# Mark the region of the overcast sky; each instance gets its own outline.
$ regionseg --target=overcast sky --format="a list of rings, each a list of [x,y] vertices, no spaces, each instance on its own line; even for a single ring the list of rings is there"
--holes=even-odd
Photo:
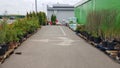
[[[7,14],[21,14],[25,15],[27,11],[28,12],[33,11],[35,6],[34,5],[34,1],[36,0],[1,0],[0,3],[0,16],[2,13],[2,16],[5,12],[6,10],[7,12]],[[45,9],[46,5],[50,4],[48,5],[53,4],[59,3],[64,4],[68,4],[73,5],[79,2],[80,1],[82,0],[37,0],[38,4],[38,11],[46,11],[46,7]]]

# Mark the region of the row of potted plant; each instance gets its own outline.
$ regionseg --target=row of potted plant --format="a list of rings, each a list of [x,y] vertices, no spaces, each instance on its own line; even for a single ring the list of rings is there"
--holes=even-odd
[[[109,50],[110,51],[114,51],[112,50],[117,51],[117,55],[116,56],[120,58],[120,13],[116,10],[102,10],[100,11],[95,11],[88,13],[87,19],[87,23],[84,25],[79,25],[76,31],[77,34],[81,34],[83,36],[88,40],[94,42],[96,45],[97,43],[96,47],[105,52]]]
[[[37,14],[33,12],[34,13],[28,13],[25,18],[16,20],[15,22],[11,24],[7,24],[7,21],[5,20],[0,22],[0,56],[3,56],[7,51],[16,47],[16,45],[20,44],[21,43],[27,38],[31,36],[31,35],[37,31],[37,29],[41,27],[40,24],[40,19],[38,15],[39,14]],[[42,13],[44,13],[43,11]],[[29,16],[30,15],[32,16]]]

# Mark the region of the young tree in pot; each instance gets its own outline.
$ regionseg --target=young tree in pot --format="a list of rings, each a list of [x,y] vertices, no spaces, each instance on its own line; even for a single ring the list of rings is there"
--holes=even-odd
[[[52,24],[55,25],[56,25],[56,15],[52,14],[51,19]]]
[[[95,43],[100,41],[99,30],[100,30],[101,20],[100,13],[97,11],[93,11],[89,13],[88,12],[87,21],[88,23],[86,25],[86,29],[89,33],[91,36],[88,38],[92,41],[95,42]],[[99,39],[99,40],[98,41],[98,39]]]
[[[2,43],[4,44],[0,44],[0,56],[4,55],[7,51],[8,51],[9,47],[7,43]]]
[[[99,31],[100,37],[101,35],[103,40],[104,38],[103,42],[107,40],[108,40],[107,43],[107,47],[106,48],[110,50],[114,49],[114,45],[115,47],[114,42],[110,42],[114,39],[115,32],[113,31],[116,31],[114,25],[115,27],[115,23],[114,23],[117,15],[117,11],[115,10],[103,10],[99,12],[100,14],[101,20],[101,24],[99,30],[100,28],[100,33]],[[103,45],[103,44],[102,43],[102,45]],[[103,46],[103,48],[104,48],[104,47]],[[106,50],[106,49],[105,48],[105,50]]]
[[[43,16],[44,18],[43,12],[39,12],[38,14],[39,24],[42,25],[44,24],[44,20]]]
[[[42,14],[43,18],[42,16],[43,24],[44,25],[48,24],[47,23],[47,18],[45,13],[43,12]]]
[[[10,24],[12,25],[9,25],[6,36],[6,41],[9,42],[9,49],[11,49],[15,48],[19,39],[17,38],[17,34],[15,28],[14,29],[14,24]]]
[[[80,32],[81,26],[79,25],[77,25],[76,31],[75,29],[76,34],[79,34]]]
[[[116,18],[118,14],[117,10],[103,10],[105,11],[101,11],[101,13],[102,17],[101,15],[102,21],[101,30],[103,31],[105,39],[113,40],[114,36],[113,38],[114,34],[115,33],[113,32],[117,30],[114,30],[114,25],[115,27]]]
[[[4,55],[7,50],[8,50],[8,46],[6,41],[5,38],[6,40],[6,35],[7,25],[6,21],[2,21],[0,24],[0,55]]]
[[[120,45],[120,13],[118,13],[115,24],[113,33],[115,34],[113,35],[115,39],[116,41],[117,39],[117,41]]]
[[[23,25],[21,20],[16,20],[18,21],[14,22],[14,28],[16,32],[17,36],[18,39],[20,43],[22,43],[24,38],[23,35],[26,33],[22,30],[24,29],[21,27],[25,26]]]

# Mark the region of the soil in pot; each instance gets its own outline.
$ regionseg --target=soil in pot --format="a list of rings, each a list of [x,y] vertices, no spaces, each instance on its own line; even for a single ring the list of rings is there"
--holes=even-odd
[[[16,47],[16,42],[10,42],[9,45],[9,49],[12,49]]]

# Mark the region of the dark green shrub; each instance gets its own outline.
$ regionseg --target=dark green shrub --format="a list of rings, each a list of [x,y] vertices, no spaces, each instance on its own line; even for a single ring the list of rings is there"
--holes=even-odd
[[[56,25],[56,15],[52,14],[51,19],[52,24],[55,25]]]

